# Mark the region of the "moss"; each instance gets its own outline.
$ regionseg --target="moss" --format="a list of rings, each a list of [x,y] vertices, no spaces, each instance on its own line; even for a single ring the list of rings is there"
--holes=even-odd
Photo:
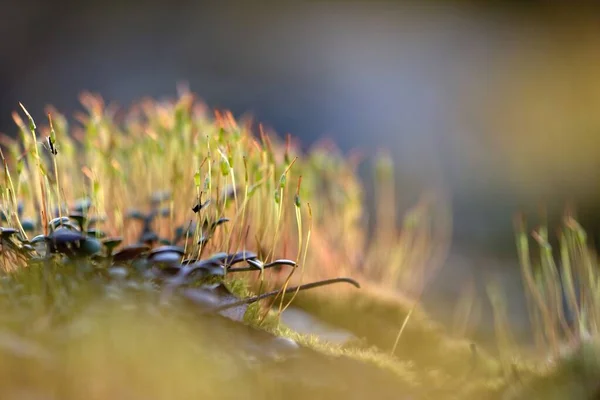
[[[358,290],[340,290],[300,292],[293,301],[293,305],[310,313],[337,327],[345,329],[372,345],[376,346],[382,352],[391,353],[400,329],[412,308],[414,302],[397,294],[392,294],[376,287],[367,285]],[[418,306],[415,307],[397,344],[394,354],[396,358],[413,362],[417,367],[425,369],[440,369],[455,377],[465,376],[473,371],[480,376],[492,376],[500,372],[500,366],[496,361],[478,348],[475,361],[471,341],[451,339],[440,324],[433,321]]]
[[[401,301],[399,297],[386,298],[367,289],[366,293],[362,291],[337,291],[333,297],[330,291],[316,291],[299,294],[292,305],[312,312],[319,317],[358,334],[365,334],[366,342],[338,344],[322,341],[319,337],[296,332],[278,320],[276,311],[270,310],[262,321],[261,328],[276,335],[289,338],[326,358],[341,363],[357,363],[370,370],[371,374],[379,372],[383,375],[392,375],[395,383],[406,390],[435,398],[462,399],[494,398],[500,395],[509,383],[503,375],[498,363],[482,352],[478,352],[478,362],[474,364],[470,343],[449,338],[440,326],[430,320],[421,310],[413,311],[412,328],[406,330],[409,339],[402,343],[411,350],[393,355],[376,343],[397,334],[395,322],[402,321],[410,309],[405,300]],[[255,326],[263,315],[255,309],[247,311],[246,322]],[[361,313],[367,313],[368,318],[363,318]],[[418,339],[418,345],[409,341]]]
[[[86,112],[75,126],[53,110],[48,126],[38,127],[24,107],[27,124],[17,113],[13,114],[19,133],[17,141],[5,140],[6,154],[0,153],[4,166],[0,178],[0,212],[7,227],[14,227],[25,239],[31,232],[47,234],[49,220],[68,211],[82,197],[90,199],[89,216],[107,234],[123,238],[123,246],[140,240],[140,234],[151,234],[153,244],[187,241],[185,255],[198,258],[214,252],[253,249],[266,263],[280,257],[293,257],[302,277],[309,280],[355,275],[362,270],[361,290],[333,287],[300,292],[292,304],[358,336],[360,340],[340,345],[326,343],[311,335],[302,335],[279,323],[276,312],[265,313],[260,303],[249,304],[241,324],[218,315],[205,315],[176,296],[165,303],[155,281],[110,280],[105,271],[89,258],[70,263],[56,258],[49,262],[26,262],[25,251],[3,237],[0,309],[0,392],[2,399],[21,396],[25,387],[33,395],[104,400],[116,397],[161,399],[198,397],[219,398],[379,398],[486,399],[565,398],[569,395],[593,396],[598,375],[597,348],[585,345],[547,369],[538,370],[517,362],[518,380],[506,367],[465,340],[453,339],[411,299],[388,291],[384,287],[416,288],[441,245],[430,232],[434,202],[427,197],[408,215],[401,231],[393,227],[395,203],[390,161],[382,157],[376,178],[378,205],[375,235],[371,239],[360,219],[364,206],[355,163],[330,146],[316,147],[307,154],[265,132],[255,135],[248,125],[238,124],[230,113],[215,112],[213,119],[189,92],[173,102],[143,101],[119,121],[100,98],[87,94],[80,96]],[[257,280],[254,272],[226,277],[226,285],[237,297],[249,297],[260,282],[269,288],[280,282],[288,266],[269,270]],[[271,357],[270,345],[275,337],[291,338],[301,345],[294,357]],[[218,230],[197,229],[174,242],[174,231],[184,231],[193,220],[200,227],[219,226]],[[597,269],[585,251],[581,260],[586,274]],[[578,254],[584,240],[568,237],[572,246]],[[130,207],[143,223],[127,216]],[[145,268],[143,261],[131,269],[139,272]],[[35,145],[41,142],[53,144],[48,149]],[[446,226],[442,217],[440,232],[443,238]],[[592,292],[588,303],[595,304]],[[398,332],[407,320],[400,338]]]
[[[506,400],[545,399],[557,400],[570,399],[596,399],[600,394],[600,341],[596,338],[584,338],[577,344],[564,349],[560,356],[549,360],[539,366],[535,374],[530,374],[522,384],[513,388],[506,396]]]

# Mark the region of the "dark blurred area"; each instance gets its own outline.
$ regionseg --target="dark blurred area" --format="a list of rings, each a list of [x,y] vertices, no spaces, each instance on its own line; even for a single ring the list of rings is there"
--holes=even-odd
[[[555,220],[568,200],[579,206],[581,219],[592,237],[600,233],[599,181],[600,111],[600,27],[597,10],[572,3],[531,1],[497,2],[272,2],[112,1],[26,0],[1,3],[0,46],[0,132],[16,133],[10,115],[22,101],[38,120],[44,120],[44,107],[50,103],[69,115],[79,108],[78,93],[87,89],[124,106],[144,96],[175,96],[177,83],[184,82],[212,107],[225,107],[238,115],[248,112],[281,134],[292,132],[307,147],[323,136],[333,138],[344,151],[358,147],[372,157],[380,147],[390,150],[397,164],[399,205],[400,212],[412,205],[426,188],[441,186],[451,194],[455,249],[511,258],[515,255],[512,218],[517,209],[535,213],[539,204],[545,203]]]

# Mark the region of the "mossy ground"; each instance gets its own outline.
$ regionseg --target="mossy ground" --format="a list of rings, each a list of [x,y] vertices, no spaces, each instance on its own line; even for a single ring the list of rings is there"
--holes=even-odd
[[[78,297],[80,303],[70,311],[68,318],[50,328],[43,311],[31,310],[27,320],[16,323],[0,337],[2,360],[0,371],[3,399],[26,388],[30,392],[50,394],[66,399],[86,397],[96,399],[121,398],[144,398],[161,399],[200,396],[211,398],[299,398],[364,398],[370,394],[383,398],[400,398],[418,395],[424,398],[478,398],[482,394],[490,394],[500,381],[492,376],[484,382],[481,376],[458,378],[441,369],[427,368],[414,364],[410,357],[394,357],[369,346],[337,345],[322,342],[318,338],[299,334],[278,323],[274,311],[260,327],[251,310],[246,315],[246,324],[237,323],[224,317],[198,314],[193,308],[176,301],[169,305],[160,306],[153,291],[135,291],[116,285],[102,295],[95,286],[82,283],[79,290],[92,295]],[[280,356],[269,356],[271,334],[292,338],[303,347],[298,351],[283,352]]]
[[[140,235],[140,226],[126,216],[131,207],[140,215],[148,210],[148,199],[161,189],[173,193],[152,229],[163,241],[172,242],[175,228],[198,222],[185,242],[186,254],[198,256],[252,249],[267,263],[283,256],[294,260],[296,268],[276,268],[232,274],[224,279],[228,287],[241,298],[311,280],[343,276],[359,279],[362,288],[331,286],[286,295],[278,300],[250,304],[241,323],[216,315],[198,314],[198,309],[176,297],[165,303],[153,283],[89,279],[83,263],[65,263],[59,259],[41,268],[22,260],[2,242],[2,280],[0,304],[0,394],[6,399],[38,396],[65,399],[89,399],[282,398],[506,399],[593,398],[599,378],[596,346],[587,344],[553,364],[537,359],[495,358],[466,339],[452,338],[423,312],[417,301],[426,279],[440,264],[440,255],[446,247],[448,229],[445,211],[428,197],[408,213],[400,230],[395,225],[392,167],[384,156],[376,166],[378,212],[375,236],[370,238],[362,218],[364,192],[355,174],[356,162],[327,144],[302,155],[290,137],[284,142],[260,129],[260,137],[253,134],[249,121],[236,121],[231,114],[216,112],[214,118],[186,91],[174,102],[143,101],[124,116],[89,93],[81,97],[86,110],[75,127],[53,109],[49,125],[38,128],[23,106],[27,123],[15,112],[19,140],[2,140],[4,169],[0,186],[0,204],[6,224],[28,237],[27,225],[46,232],[49,219],[66,211],[65,205],[84,195],[92,199],[91,217],[104,219],[100,229],[131,244]],[[358,336],[360,341],[338,345],[295,332],[279,323],[277,311],[290,303]],[[545,304],[556,305],[556,281],[538,272],[529,289],[549,297],[538,300],[551,346],[555,346],[560,319]],[[587,289],[597,287],[591,259],[574,240],[577,255],[584,260]],[[273,336],[292,338],[303,347],[295,352],[271,348]],[[216,232],[205,231],[202,224],[226,217],[232,222]],[[544,270],[549,274],[550,259],[542,257]],[[207,199],[212,199],[216,207],[199,207]],[[598,299],[593,289],[586,291],[589,300]],[[591,317],[587,328],[597,326]]]

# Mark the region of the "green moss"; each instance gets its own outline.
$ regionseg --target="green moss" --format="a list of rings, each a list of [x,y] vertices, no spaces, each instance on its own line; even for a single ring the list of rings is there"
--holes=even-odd
[[[25,235],[21,219],[41,217],[35,231],[44,232],[55,208],[62,212],[79,197],[91,197],[90,217],[105,219],[101,228],[111,235],[123,236],[123,245],[139,240],[140,227],[125,217],[128,208],[135,207],[139,215],[145,214],[151,195],[164,190],[172,193],[151,229],[166,243],[178,227],[187,227],[191,218],[200,226],[228,217],[217,232],[193,231],[185,253],[194,257],[221,251],[254,250],[266,263],[281,256],[294,258],[306,280],[356,274],[353,266],[361,265],[364,276],[374,281],[359,290],[340,290],[324,287],[299,293],[292,304],[359,337],[343,346],[327,343],[314,336],[300,334],[280,323],[275,311],[265,314],[259,303],[249,305],[241,323],[216,315],[199,314],[197,309],[176,296],[165,303],[155,282],[111,281],[87,259],[72,264],[56,259],[46,264],[25,262],[6,241],[2,246],[2,276],[0,282],[0,398],[13,398],[26,388],[33,395],[104,400],[117,397],[162,399],[181,398],[368,398],[481,399],[574,398],[594,395],[599,375],[597,347],[585,345],[548,368],[534,368],[517,361],[518,376],[466,340],[453,339],[412,300],[382,289],[417,284],[437,247],[430,234],[431,201],[424,201],[408,214],[402,231],[393,227],[395,203],[390,160],[383,158],[379,162],[377,230],[371,246],[364,250],[368,233],[361,222],[363,198],[354,163],[330,147],[316,148],[306,155],[261,130],[260,137],[235,121],[230,113],[215,113],[214,119],[187,92],[174,102],[145,101],[119,122],[99,98],[85,94],[80,98],[87,112],[74,127],[60,114],[52,113],[53,126],[37,126],[23,106],[27,124],[15,113],[19,140],[7,141],[0,181],[0,210],[7,224]],[[597,262],[584,250],[585,237],[571,219],[562,246],[564,265],[579,274],[567,275],[566,287],[574,291],[574,276],[593,289],[596,283]],[[268,287],[282,276],[280,271],[269,271],[257,280],[254,272],[225,279],[228,289],[238,297],[249,297],[260,282]],[[302,346],[293,357],[269,359],[273,337],[291,338]],[[551,296],[538,302],[546,318],[543,330],[556,330],[557,299]],[[540,291],[552,294],[559,283],[550,273]],[[524,272],[529,272],[528,248],[521,232],[520,239]],[[596,291],[586,290],[586,304],[597,304]],[[50,138],[58,154],[36,145]],[[597,327],[595,313],[589,313],[586,328]],[[552,271],[552,261],[546,251],[544,271]],[[193,207],[210,198],[214,207]],[[538,235],[547,250],[545,235]]]
[[[556,400],[571,399],[596,399],[600,393],[600,343],[597,338],[586,338],[578,344],[564,349],[560,356],[549,360],[544,364],[539,365],[535,374],[530,374],[524,381],[522,385],[512,388],[507,396],[507,400],[544,399]]]
[[[408,304],[397,299],[386,299],[371,292],[351,291],[344,295],[333,296],[326,290],[300,293],[292,305],[310,311],[329,322],[350,330],[356,334],[363,334],[367,340],[342,344],[335,344],[321,340],[318,336],[298,333],[279,322],[275,311],[270,311],[260,326],[272,334],[289,338],[324,357],[343,363],[358,363],[384,375],[391,375],[398,385],[410,391],[438,398],[474,399],[498,397],[508,384],[497,361],[478,351],[478,361],[474,364],[470,343],[449,338],[440,326],[431,321],[421,310],[413,311],[412,327],[406,330],[409,339],[400,342],[410,350],[392,355],[378,343],[390,338],[394,339],[398,329],[394,323],[403,320],[408,310]],[[246,322],[254,326],[262,315],[254,310],[247,311]]]
[[[293,304],[333,325],[347,330],[387,353],[391,353],[400,329],[413,306],[412,302],[398,295],[389,295],[376,288],[363,288],[359,290],[338,292],[318,291],[299,293]],[[425,369],[434,368],[443,370],[456,377],[464,376],[473,369],[474,362],[471,341],[450,339],[442,326],[432,320],[417,306],[413,311],[397,344],[394,355],[401,360],[409,360],[419,367]],[[479,375],[493,375],[499,372],[499,365],[478,348],[475,372]]]

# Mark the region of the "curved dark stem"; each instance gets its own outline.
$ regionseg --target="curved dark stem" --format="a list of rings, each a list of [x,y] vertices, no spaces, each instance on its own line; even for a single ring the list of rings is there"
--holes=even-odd
[[[356,281],[354,279],[341,277],[343,278],[335,278],[314,282],[288,288],[283,292],[286,294],[297,291],[305,290],[336,283],[341,283],[343,282],[351,284],[357,288],[360,288],[360,284]],[[224,310],[242,305],[249,304],[280,294],[282,290],[278,289],[273,291],[250,297],[231,303],[209,309],[208,312],[219,312]]]

